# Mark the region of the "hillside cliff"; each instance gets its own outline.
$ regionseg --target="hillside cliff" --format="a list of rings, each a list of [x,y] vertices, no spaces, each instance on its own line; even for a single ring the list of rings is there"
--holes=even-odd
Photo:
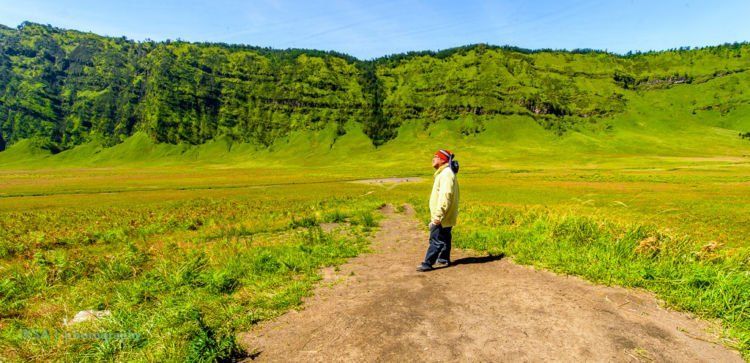
[[[175,41],[157,42],[108,37],[25,22],[17,28],[0,27],[0,150],[27,138],[53,154],[93,140],[111,147],[139,132],[148,135],[154,142],[174,144],[203,144],[218,137],[265,147],[298,131],[335,129],[335,137],[347,134],[347,123],[354,122],[376,146],[397,138],[399,127],[413,119],[425,128],[440,122],[457,122],[461,135],[481,134],[494,119],[517,116],[528,118],[555,134],[586,127],[613,128],[611,120],[645,105],[632,103],[633,99],[670,99],[671,106],[695,114],[714,111],[723,116],[749,104],[750,44],[734,44],[690,50],[683,49],[622,56],[590,50],[568,51],[534,50],[476,45],[435,52],[415,52],[362,61],[340,53],[298,49],[278,50],[246,46]],[[687,102],[675,92],[664,94],[664,90],[682,86],[694,93]],[[746,132],[744,119],[723,125],[729,129]],[[672,112],[665,108],[664,117],[669,119]]]

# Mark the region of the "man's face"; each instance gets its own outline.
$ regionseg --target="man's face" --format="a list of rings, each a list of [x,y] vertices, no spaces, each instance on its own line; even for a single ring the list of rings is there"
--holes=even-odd
[[[437,169],[438,168],[444,163],[442,159],[438,156],[433,154],[432,163],[433,168]]]

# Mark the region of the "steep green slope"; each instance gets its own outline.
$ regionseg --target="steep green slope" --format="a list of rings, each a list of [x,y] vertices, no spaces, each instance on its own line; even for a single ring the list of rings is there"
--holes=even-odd
[[[43,146],[55,152],[92,140],[101,140],[104,144],[112,145],[139,131],[146,132],[155,142],[200,144],[221,135],[237,140],[267,145],[277,138],[297,129],[322,129],[329,123],[344,123],[350,119],[361,120],[368,108],[358,80],[359,73],[351,58],[314,51],[277,51],[246,47],[178,42],[134,42],[119,38],[110,38],[27,23],[17,29],[0,29],[0,102],[0,125],[3,140],[9,143],[28,138],[37,138]]]
[[[364,62],[342,54],[309,50],[276,50],[253,47],[181,42],[138,42],[26,23],[15,29],[0,26],[0,151],[0,165],[93,165],[141,162],[149,163],[243,161],[266,159],[329,163],[350,155],[374,155],[372,159],[417,160],[416,154],[393,156],[422,148],[453,147],[487,162],[527,157],[569,159],[589,155],[744,155],[750,143],[739,135],[750,131],[750,87],[750,44],[734,44],[690,50],[684,49],[621,56],[595,51],[531,51],[515,48],[474,45],[437,52],[413,52]]]

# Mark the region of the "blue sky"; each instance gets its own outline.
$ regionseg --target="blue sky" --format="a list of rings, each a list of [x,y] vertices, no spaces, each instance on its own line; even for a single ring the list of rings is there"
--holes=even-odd
[[[136,0],[122,1],[88,0],[74,1],[0,0],[0,24],[14,27],[25,20],[112,36],[124,36],[137,40],[149,38],[155,40],[175,39],[246,44],[279,48],[297,47],[340,51],[364,59],[413,50],[442,49],[473,43],[484,43],[532,48],[591,48],[623,53],[629,50],[656,50],[686,46],[705,46],[737,41],[750,41],[750,0],[683,1],[663,0],[596,0],[484,1],[474,0],[452,1],[340,0],[322,1],[260,0],[254,1],[208,0]]]

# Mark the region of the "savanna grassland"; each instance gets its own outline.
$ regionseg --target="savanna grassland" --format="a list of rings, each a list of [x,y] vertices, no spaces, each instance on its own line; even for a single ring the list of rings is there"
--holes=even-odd
[[[317,280],[319,267],[334,265],[367,250],[366,236],[377,226],[378,207],[385,203],[414,205],[427,221],[426,197],[431,185],[428,166],[408,175],[379,170],[381,175],[422,176],[422,182],[399,184],[352,184],[350,175],[323,167],[311,170],[208,167],[4,170],[0,208],[2,215],[2,355],[12,360],[165,360],[209,360],[242,356],[233,334],[297,306]],[[750,164],[736,160],[669,160],[668,167],[651,169],[559,168],[481,170],[470,166],[461,172],[462,214],[455,236],[457,246],[495,254],[505,253],[519,262],[586,277],[597,282],[645,288],[656,292],[670,305],[709,318],[722,318],[728,344],[747,352],[748,337],[747,296],[749,288],[746,215],[750,210],[750,195],[745,191],[750,177]],[[112,311],[112,317],[93,323],[64,325],[76,312],[89,309]],[[50,193],[28,194],[30,190],[46,190]]]
[[[431,173],[429,161],[436,148],[451,148],[461,162],[461,217],[454,236],[457,246],[512,257],[515,261],[584,277],[596,282],[649,289],[674,307],[723,322],[725,342],[750,355],[750,224],[750,46],[743,44],[621,55],[589,50],[571,52],[476,45],[435,52],[416,52],[363,61],[337,53],[308,50],[277,50],[236,45],[177,42],[139,42],[27,23],[17,28],[0,28],[0,357],[9,360],[211,361],[241,357],[234,334],[295,307],[316,283],[320,267],[333,266],[367,250],[367,237],[377,226],[379,205],[412,203],[426,224]],[[91,323],[63,324],[81,310],[109,310],[112,316]],[[422,176],[422,181],[395,185],[351,183],[357,179]]]
[[[207,360],[225,359],[243,354],[234,341],[234,333],[297,306],[317,279],[318,268],[337,264],[366,250],[365,236],[377,225],[375,209],[382,203],[353,184],[336,184],[337,193],[331,193],[331,184],[307,184],[303,186],[256,186],[215,190],[123,191],[88,193],[3,198],[3,216],[1,232],[2,278],[2,357],[13,360],[106,360],[111,359],[148,361]],[[112,318],[92,325],[66,326],[63,322],[84,309],[111,310]],[[322,231],[320,222],[340,224],[338,229]],[[89,177],[77,177],[83,185],[94,181]]]

